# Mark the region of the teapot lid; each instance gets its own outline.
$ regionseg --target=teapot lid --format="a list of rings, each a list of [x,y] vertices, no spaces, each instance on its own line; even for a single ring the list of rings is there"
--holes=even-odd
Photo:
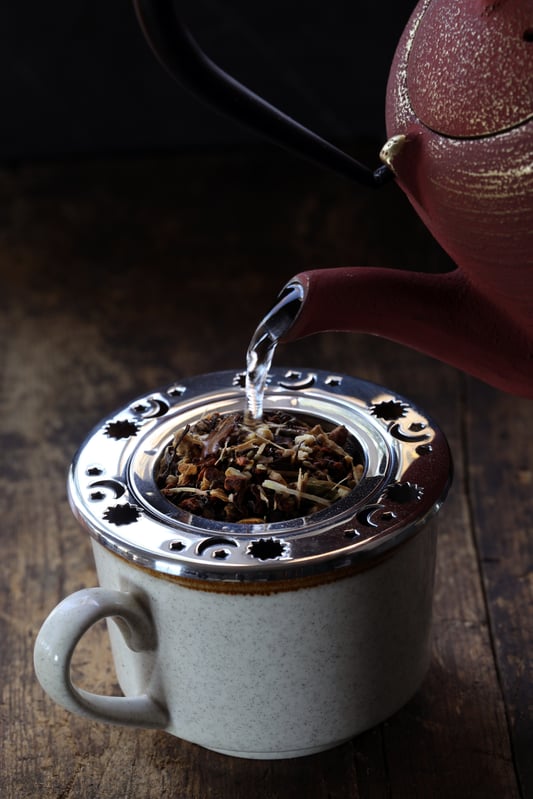
[[[218,522],[190,514],[172,504],[158,489],[155,474],[159,460],[178,428],[193,424],[209,412],[230,413],[244,409],[244,374],[227,371],[197,376],[137,398],[102,421],[78,450],[69,472],[68,495],[75,516],[94,539],[124,559],[163,574],[204,580],[263,581],[300,577],[367,562],[414,535],[441,507],[451,480],[451,461],[448,445],[437,425],[411,402],[381,386],[344,375],[317,370],[296,370],[272,368],[264,404],[265,410],[284,410],[336,425],[344,425],[356,441],[364,470],[359,484],[346,496],[320,512],[288,521],[259,524]]]
[[[515,127],[533,118],[533,72],[531,68],[533,41],[533,23],[530,4],[516,1],[497,3],[486,0],[455,0],[449,3],[430,0],[418,19],[411,42],[407,68],[407,84],[411,106],[422,123],[437,133],[457,138],[487,136]]]

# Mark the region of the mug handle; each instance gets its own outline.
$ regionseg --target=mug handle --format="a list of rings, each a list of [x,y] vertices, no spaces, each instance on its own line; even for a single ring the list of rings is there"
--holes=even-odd
[[[91,693],[75,686],[71,681],[70,670],[72,656],[80,639],[95,622],[107,617],[115,617],[129,648],[136,652],[155,650],[156,638],[153,624],[147,612],[132,594],[116,590],[95,587],[81,590],[64,599],[49,615],[39,631],[34,648],[34,665],[37,677],[42,687],[54,701],[73,712],[102,722],[147,728],[164,729],[168,726],[169,716],[167,709],[146,694],[129,697],[108,696]]]

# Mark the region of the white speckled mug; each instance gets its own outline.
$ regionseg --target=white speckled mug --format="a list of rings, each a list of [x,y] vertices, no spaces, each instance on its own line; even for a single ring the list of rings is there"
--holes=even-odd
[[[44,622],[35,645],[35,666],[39,681],[52,698],[70,710],[106,722],[160,729],[224,754],[253,758],[286,758],[311,754],[335,746],[387,718],[404,704],[418,688],[428,666],[436,534],[430,521],[440,507],[449,485],[451,468],[448,446],[439,428],[409,402],[374,384],[317,371],[304,374],[274,369],[264,405],[344,424],[357,442],[365,470],[360,486],[333,507],[294,522],[240,525],[216,523],[180,512],[163,497],[155,485],[154,467],[175,429],[211,411],[229,412],[243,405],[240,377],[228,372],[202,376],[134,401],[96,429],[78,452],[69,477],[69,494],[74,512],[91,535],[100,587],[85,589],[66,598]],[[108,618],[113,657],[124,697],[98,696],[72,685],[69,664],[76,644],[89,627],[101,618]]]

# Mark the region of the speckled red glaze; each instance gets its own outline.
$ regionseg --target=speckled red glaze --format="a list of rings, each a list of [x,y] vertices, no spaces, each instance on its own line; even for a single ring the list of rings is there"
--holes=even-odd
[[[430,275],[399,270],[356,267],[308,271],[296,276],[306,289],[302,309],[286,340],[325,330],[369,332],[405,344],[455,366],[507,392],[533,398],[533,68],[533,0],[423,0],[416,7],[397,48],[388,83],[386,115],[388,136],[406,138],[390,159],[398,183],[434,237],[457,264],[458,269],[445,275]]]
[[[510,314],[529,334],[533,333],[533,43],[523,36],[533,28],[533,3],[516,0],[489,3],[478,0],[455,0],[451,3],[426,0],[417,6],[397,49],[389,81],[387,99],[387,135],[407,134],[408,142],[393,162],[398,182],[429,229],[477,289]]]
[[[484,136],[501,132],[526,122],[533,115],[533,74],[532,65],[533,3],[520,0],[507,0],[489,3],[478,0],[426,1],[418,7],[399,48],[391,79],[394,86],[391,109],[394,115],[398,108],[397,89],[408,91],[408,105],[425,126],[445,136],[454,138]]]

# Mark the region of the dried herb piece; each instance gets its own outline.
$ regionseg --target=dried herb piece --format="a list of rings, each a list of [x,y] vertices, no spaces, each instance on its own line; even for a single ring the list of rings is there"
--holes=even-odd
[[[158,465],[157,484],[164,496],[180,508],[193,514],[222,522],[259,523],[277,522],[308,515],[329,506],[349,493],[361,479],[364,467],[354,461],[354,442],[343,425],[326,432],[320,424],[311,424],[301,418],[282,411],[266,412],[261,423],[246,424],[242,413],[226,414],[213,413],[205,416],[194,425],[179,430],[163,453]]]

